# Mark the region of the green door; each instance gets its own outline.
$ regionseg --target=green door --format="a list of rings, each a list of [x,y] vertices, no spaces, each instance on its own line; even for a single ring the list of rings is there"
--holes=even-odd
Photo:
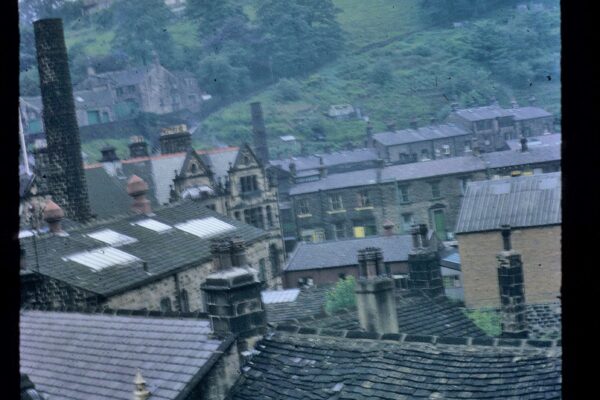
[[[446,231],[445,216],[443,210],[439,209],[440,210],[434,210],[433,212],[434,220],[434,224],[435,230],[441,240],[446,240],[447,236]]]

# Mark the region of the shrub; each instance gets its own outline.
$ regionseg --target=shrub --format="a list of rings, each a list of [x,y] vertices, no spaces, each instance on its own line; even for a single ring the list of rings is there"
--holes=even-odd
[[[356,283],[354,276],[350,276],[343,279],[339,280],[334,288],[327,292],[326,299],[325,310],[329,313],[345,308],[350,309],[356,307],[356,301],[354,292]]]
[[[466,310],[465,312],[468,317],[481,329],[487,334],[491,336],[498,336],[501,334],[500,317],[498,311],[491,309],[487,310],[483,309],[477,310]]]
[[[294,101],[300,99],[301,95],[301,91],[299,83],[295,80],[291,79],[281,79],[276,86],[274,96],[275,99],[279,101]]]
[[[384,85],[393,79],[392,68],[390,64],[386,62],[376,63],[371,72],[371,81],[375,83],[380,85]]]

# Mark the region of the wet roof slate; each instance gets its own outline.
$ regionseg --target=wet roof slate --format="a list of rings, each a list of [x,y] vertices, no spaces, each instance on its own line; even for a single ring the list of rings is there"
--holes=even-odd
[[[20,372],[27,374],[38,390],[54,399],[87,399],[91,400],[118,399],[128,400],[132,398],[133,379],[138,368],[141,372],[154,399],[166,400],[175,399],[197,374],[203,375],[213,358],[218,356],[225,342],[213,338],[209,321],[202,319],[187,319],[76,313],[72,312],[20,311]]]
[[[384,262],[399,262],[408,260],[408,254],[412,247],[412,242],[411,235],[393,235],[391,236],[381,236],[312,243],[300,242],[293,253],[284,269],[286,272],[304,270],[331,268],[342,266],[356,265],[358,251],[367,247],[376,247],[381,248],[383,252]]]
[[[455,233],[465,233],[500,229],[500,225],[508,224],[512,227],[526,227],[558,224],[562,223],[561,200],[561,172],[533,175],[486,181],[469,182],[462,203]]]
[[[424,126],[416,129],[407,129],[390,132],[381,132],[373,135],[374,140],[385,146],[397,145],[453,137],[458,136],[469,135],[470,133],[463,128],[453,124],[443,124],[439,125]]]
[[[83,289],[91,293],[108,296],[138,287],[179,269],[199,264],[210,260],[210,241],[175,228],[164,232],[156,232],[132,223],[139,220],[148,219],[146,215],[130,215],[82,226],[68,231],[68,236],[45,235],[35,239],[35,248],[32,237],[21,239],[21,245],[25,248],[27,269],[38,270],[41,274]],[[258,240],[266,235],[264,231],[231,219],[208,209],[195,201],[183,201],[155,210],[152,219],[171,226],[194,219],[214,218],[232,225],[235,229],[218,234],[214,238],[236,235],[249,242]],[[108,228],[136,239],[136,242],[119,246],[119,250],[140,259],[121,265],[112,265],[96,271],[79,263],[64,258],[74,254],[102,248],[107,245],[86,235],[104,228]],[[147,263],[147,272],[143,267],[143,262]]]

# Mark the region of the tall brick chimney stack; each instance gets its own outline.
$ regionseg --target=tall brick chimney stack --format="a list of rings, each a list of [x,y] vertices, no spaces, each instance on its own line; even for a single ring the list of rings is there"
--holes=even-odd
[[[53,198],[62,208],[67,216],[81,222],[85,222],[91,218],[91,214],[83,165],[79,132],[77,123],[62,22],[62,19],[43,19],[34,22],[34,31],[43,108],[43,122],[47,141],[48,155],[48,167],[46,171],[48,189]]]
[[[500,298],[501,302],[501,322],[502,336],[512,338],[528,338],[528,331],[526,317],[524,288],[523,285],[523,268],[520,254],[512,249],[511,244],[511,229],[509,225],[502,225],[501,230],[503,241],[503,250],[497,256],[498,267],[497,268]]]
[[[218,260],[218,265],[215,272],[209,275],[201,286],[202,291],[206,294],[207,302],[207,309],[214,333],[222,335],[233,333],[238,335],[238,346],[242,352],[252,346],[254,341],[266,331],[266,316],[261,296],[261,285],[254,274],[247,268],[244,244],[239,238],[214,241],[211,246],[213,254],[213,260]]]
[[[134,200],[131,208],[133,212],[140,214],[150,214],[152,213],[150,201],[146,197],[148,190],[148,186],[146,182],[142,179],[136,175],[132,175],[127,184],[127,192]]]
[[[268,147],[266,130],[263,117],[262,107],[260,102],[254,102],[250,104],[251,108],[251,114],[254,143],[254,149],[257,156],[261,161],[263,165],[267,165],[269,158],[269,151]]]
[[[424,223],[419,225],[413,225],[411,232],[413,240],[413,248],[409,253],[408,257],[409,275],[409,287],[415,289],[419,289],[432,297],[443,295],[444,291],[442,278],[440,261],[437,249],[433,248],[428,238],[428,229]]]
[[[394,283],[390,273],[389,267],[386,267],[383,260],[383,254],[380,248],[369,247],[358,251],[359,278],[356,283],[355,293],[360,324],[363,329],[370,332],[375,332],[380,334],[391,333],[398,333],[398,327],[397,314],[394,293]]]

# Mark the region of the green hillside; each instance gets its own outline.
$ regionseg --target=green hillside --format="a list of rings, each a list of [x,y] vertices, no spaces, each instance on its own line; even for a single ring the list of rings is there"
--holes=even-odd
[[[446,116],[453,101],[457,101],[463,106],[487,105],[494,96],[505,107],[513,99],[524,105],[531,96],[536,96],[537,104],[560,117],[560,54],[558,1],[543,1],[544,11],[517,11],[514,1],[486,0],[489,5],[468,18],[436,19],[423,6],[425,0],[333,0],[340,11],[337,16],[345,35],[346,44],[339,58],[311,74],[276,83],[215,112],[203,121],[195,136],[195,146],[205,147],[223,143],[234,145],[251,139],[249,102],[262,101],[273,156],[285,156],[278,137],[291,134],[302,140],[307,151],[322,150],[326,145],[333,149],[345,147],[349,142],[361,146],[365,127],[365,121],[334,121],[324,115],[330,105],[348,103],[358,107],[372,122],[376,131],[384,128],[387,122],[393,121],[399,129],[407,127],[411,119],[417,118],[420,125],[428,124],[432,118],[442,119]],[[87,56],[101,55],[108,52],[114,32],[75,23],[67,26],[66,38],[69,48],[76,46]],[[195,27],[190,21],[178,19],[169,28],[179,54],[198,45]],[[244,0],[244,11],[252,20],[259,0]],[[100,142],[84,144],[84,150],[95,152]],[[321,132],[328,141],[312,141],[314,132]],[[126,139],[114,143],[123,153],[126,149]],[[453,22],[461,22],[457,28]]]

